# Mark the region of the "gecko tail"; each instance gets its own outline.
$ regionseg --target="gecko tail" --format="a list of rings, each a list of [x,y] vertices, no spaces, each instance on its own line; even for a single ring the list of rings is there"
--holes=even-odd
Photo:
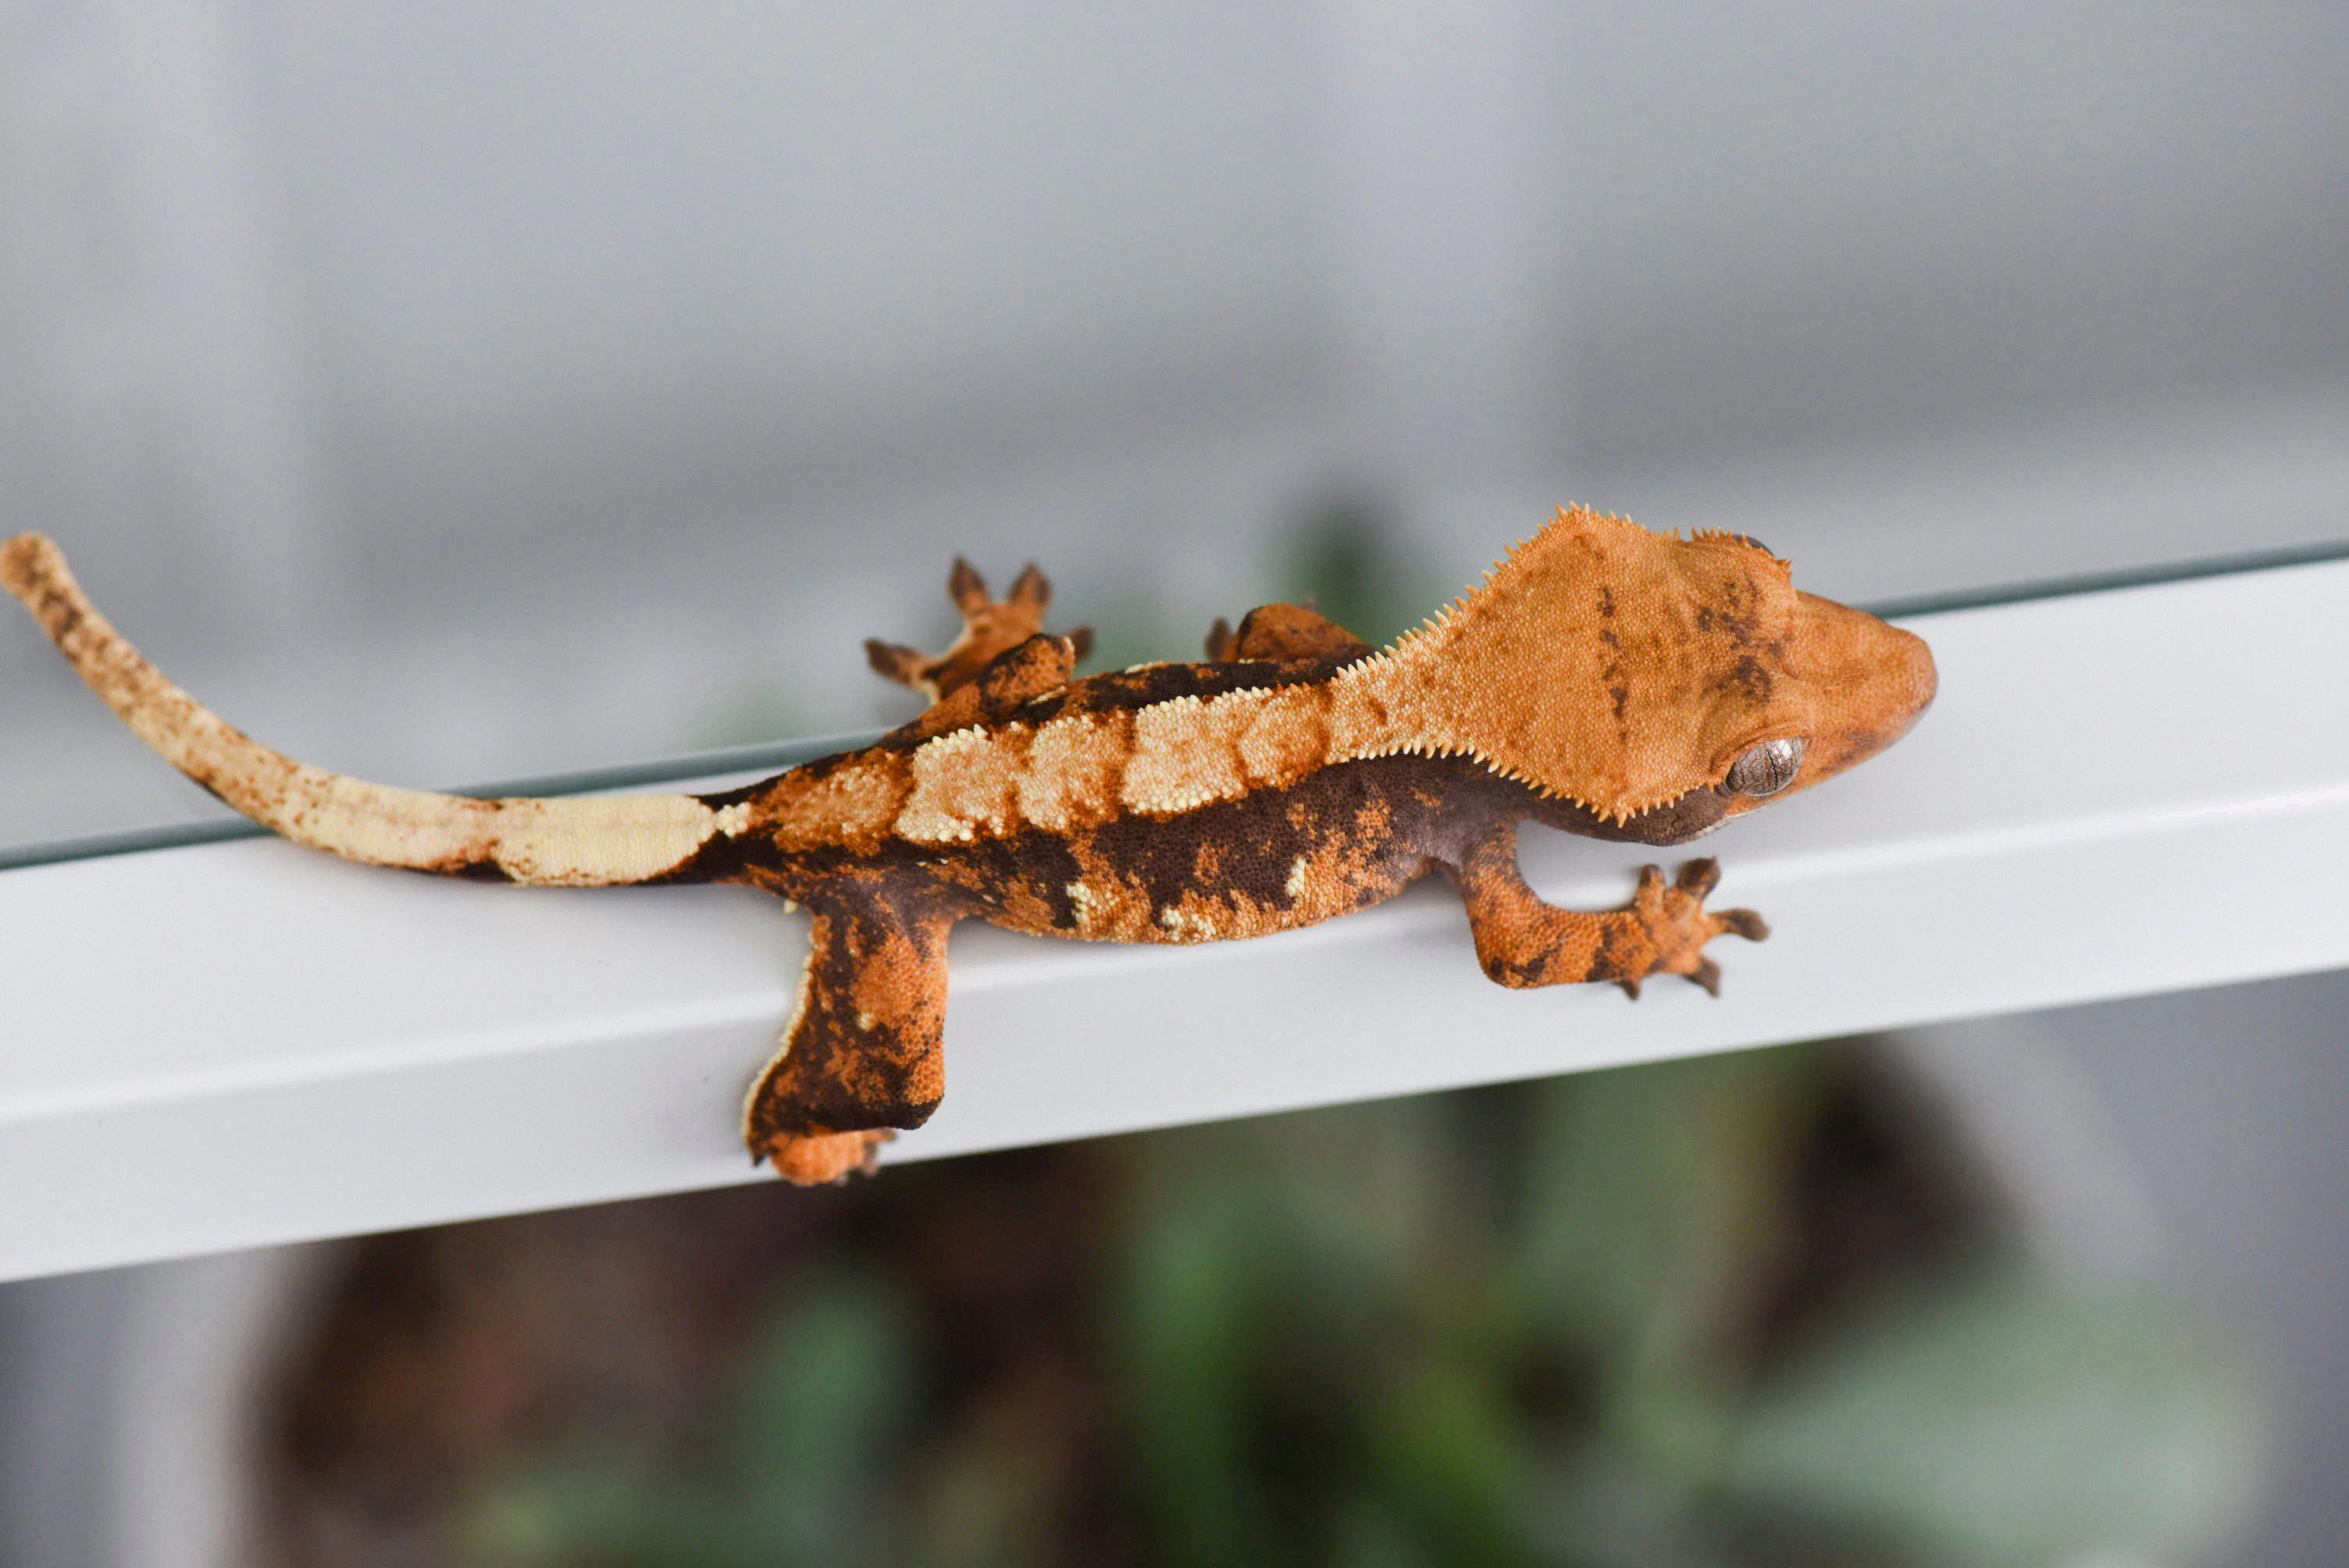
[[[723,810],[685,794],[611,798],[484,799],[381,786],[300,763],[244,736],[167,678],[100,615],[78,586],[55,542],[37,533],[23,533],[0,544],[0,584],[26,605],[81,677],[148,745],[189,778],[256,823],[295,842],[364,863],[539,885],[607,886],[662,880],[671,873],[691,874],[688,862],[710,841],[740,825]]]

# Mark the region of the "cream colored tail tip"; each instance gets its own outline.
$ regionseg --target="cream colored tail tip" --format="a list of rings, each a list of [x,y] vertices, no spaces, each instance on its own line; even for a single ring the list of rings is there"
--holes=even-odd
[[[63,555],[52,541],[38,532],[23,532],[0,544],[0,584],[21,599],[41,582],[54,580],[63,569]]]

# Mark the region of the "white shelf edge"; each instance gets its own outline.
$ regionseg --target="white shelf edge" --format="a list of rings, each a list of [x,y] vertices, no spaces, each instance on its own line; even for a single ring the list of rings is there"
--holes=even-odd
[[[891,1148],[895,1161],[2349,965],[2349,703],[2312,714],[2306,697],[2349,664],[2349,563],[2299,567],[1920,618],[1942,667],[1942,699],[1916,733],[1880,760],[1705,841],[1728,871],[1718,899],[1763,908],[1778,933],[1764,947],[1723,942],[1724,997],[1660,981],[1636,1006],[1609,987],[1506,993],[1478,974],[1455,903],[1436,887],[1313,932],[1183,951],[1074,947],[966,927],[957,937],[947,1102],[930,1126]],[[803,949],[804,920],[740,889],[523,892],[350,868],[274,842],[233,842],[0,872],[0,1279],[757,1180],[733,1140],[740,1087],[771,1049]],[[1619,903],[1644,851],[1529,834],[1528,874],[1561,903]]]

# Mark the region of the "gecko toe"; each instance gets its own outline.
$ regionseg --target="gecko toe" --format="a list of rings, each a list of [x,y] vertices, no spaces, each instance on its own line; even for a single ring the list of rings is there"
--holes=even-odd
[[[1049,604],[1052,595],[1052,584],[1036,564],[1031,562],[1025,564],[1015,580],[1007,596],[1007,603],[1022,605],[1040,614]]]
[[[974,614],[987,607],[988,602],[987,586],[983,578],[966,558],[958,555],[954,560],[948,581],[947,591],[950,601],[966,615]]]
[[[1722,971],[1718,965],[1709,957],[1701,958],[1695,968],[1685,976],[1692,983],[1702,988],[1713,997],[1719,997]]]
[[[926,661],[926,656],[913,648],[875,638],[867,638],[864,644],[868,663],[873,670],[885,677],[905,684],[912,684],[911,677]]]
[[[1721,877],[1719,862],[1712,857],[1702,857],[1686,862],[1681,869],[1675,883],[1678,890],[1701,899],[1710,894],[1719,883]]]
[[[1771,934],[1769,925],[1759,913],[1750,909],[1734,908],[1712,913],[1721,930],[1756,943],[1766,940]]]
[[[1642,983],[1640,978],[1628,978],[1616,982],[1619,987],[1630,999],[1636,1002],[1640,999]]]

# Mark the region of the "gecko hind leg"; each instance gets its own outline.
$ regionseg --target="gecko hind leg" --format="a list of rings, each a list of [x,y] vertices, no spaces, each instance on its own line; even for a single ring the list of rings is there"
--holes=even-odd
[[[1043,633],[1043,618],[1052,594],[1050,583],[1032,562],[1023,568],[1004,600],[991,599],[984,579],[964,558],[957,557],[948,582],[948,597],[964,619],[963,630],[945,653],[932,657],[906,645],[869,638],[865,644],[868,661],[876,673],[921,693],[934,702],[973,682],[997,656]],[[1092,634],[1089,627],[1080,627],[1066,635],[1076,659],[1082,659],[1092,647]]]
[[[796,1014],[785,1031],[781,1048],[756,1079],[745,1101],[743,1130],[753,1161],[770,1161],[786,1180],[803,1185],[837,1181],[875,1167],[879,1144],[926,1121],[944,1094],[942,1030],[947,992],[947,917],[905,911],[877,898],[861,898],[815,909],[810,956],[801,981]]]

